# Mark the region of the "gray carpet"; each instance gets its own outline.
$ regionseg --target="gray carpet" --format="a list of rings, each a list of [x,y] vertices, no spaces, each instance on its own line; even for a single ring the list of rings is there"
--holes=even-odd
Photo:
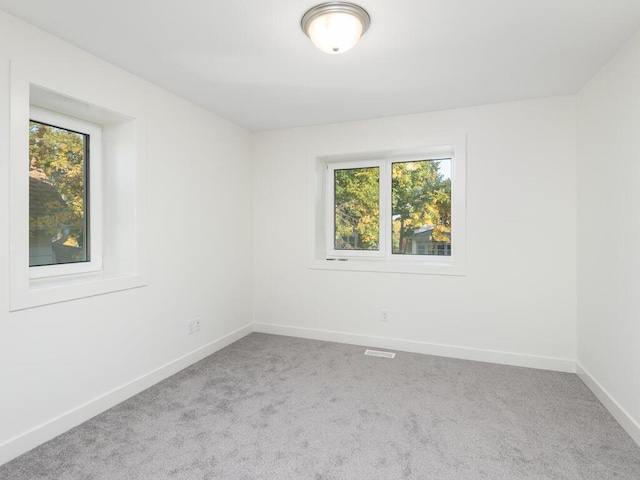
[[[15,480],[38,479],[80,480],[125,479],[325,480],[468,479],[625,479],[640,480],[640,449],[575,375],[403,353],[392,359],[364,357],[362,347],[259,334],[253,334],[0,468],[0,478]]]

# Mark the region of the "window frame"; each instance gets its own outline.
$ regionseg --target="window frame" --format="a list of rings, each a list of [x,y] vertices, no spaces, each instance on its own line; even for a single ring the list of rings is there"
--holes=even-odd
[[[29,111],[29,120],[89,136],[89,158],[85,160],[85,187],[88,193],[85,198],[86,204],[86,228],[88,233],[86,249],[89,257],[87,261],[72,263],[35,266],[29,266],[29,278],[34,279],[97,272],[102,271],[102,247],[103,243],[102,230],[102,128],[95,124],[31,105]]]
[[[356,257],[378,258],[384,256],[386,248],[386,235],[383,234],[383,228],[381,220],[386,209],[387,202],[383,196],[382,184],[385,173],[385,163],[381,161],[353,161],[351,162],[337,162],[327,164],[327,187],[326,224],[330,227],[326,231],[327,258]],[[379,168],[379,243],[378,250],[335,250],[335,170],[360,169],[364,168]]]
[[[383,160],[342,161],[338,160],[327,163],[327,192],[325,209],[327,213],[327,260],[336,260],[364,257],[369,258],[383,258],[388,261],[422,261],[426,257],[435,262],[441,263],[446,261],[440,257],[448,257],[452,255],[416,255],[398,254],[393,252],[392,227],[392,172],[393,164],[398,163],[429,161],[449,160],[453,163],[452,156],[434,153],[426,158],[419,155],[411,156],[390,157]],[[380,175],[379,182],[379,250],[335,250],[335,186],[335,170],[352,169],[358,168],[379,168]],[[455,188],[452,180],[452,193]]]
[[[16,311],[147,286],[148,253],[143,247],[147,238],[147,145],[149,117],[143,103],[131,103],[131,98],[112,88],[110,75],[96,76],[93,83],[73,70],[62,68],[58,61],[39,58],[34,60],[10,61],[9,129],[9,174],[6,180],[9,196],[9,311]],[[30,106],[35,106],[102,126],[102,267],[100,271],[30,279],[29,254],[29,202],[28,155]]]
[[[308,268],[314,269],[462,276],[466,276],[466,134],[452,134],[444,136],[415,140],[403,140],[392,142],[372,142],[364,145],[360,142],[331,148],[316,147],[310,151],[308,163]],[[334,170],[351,165],[365,167],[380,163],[385,167],[381,170],[381,198],[382,204],[381,217],[388,208],[391,217],[391,164],[399,162],[451,159],[452,203],[452,233],[451,256],[433,255],[411,255],[391,253],[392,226],[381,218],[381,235],[384,231],[384,242],[388,249],[385,255],[353,255],[353,251],[333,250],[333,194],[331,184]],[[382,187],[382,182],[388,182],[388,188]]]

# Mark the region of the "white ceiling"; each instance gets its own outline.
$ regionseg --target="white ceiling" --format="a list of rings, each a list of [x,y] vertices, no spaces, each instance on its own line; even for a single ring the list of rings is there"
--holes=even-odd
[[[305,11],[323,0],[105,0],[0,0],[0,8],[189,100],[252,131],[327,123],[575,93],[640,27],[640,0],[355,0],[371,14],[371,28],[354,49],[342,55],[328,55],[316,50],[300,28],[300,20]]]

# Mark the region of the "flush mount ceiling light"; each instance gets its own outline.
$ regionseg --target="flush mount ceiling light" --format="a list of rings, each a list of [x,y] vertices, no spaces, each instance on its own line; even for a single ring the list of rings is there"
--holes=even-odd
[[[328,2],[315,6],[306,12],[301,21],[302,30],[321,51],[331,54],[341,54],[352,48],[367,30],[370,24],[370,15],[361,7],[352,3],[340,2]]]

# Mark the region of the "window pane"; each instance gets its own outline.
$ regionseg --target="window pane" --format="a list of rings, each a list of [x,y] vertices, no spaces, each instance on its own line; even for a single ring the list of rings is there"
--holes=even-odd
[[[451,256],[451,159],[432,160],[392,163],[392,254],[419,255],[434,255]]]
[[[29,134],[29,265],[34,266],[84,262],[89,260],[87,245],[87,169],[89,136],[31,120]]]
[[[380,172],[378,167],[369,167],[367,168],[359,168],[335,170],[334,177],[335,196],[334,201],[335,228],[334,235],[334,250],[379,250],[379,209],[380,193],[379,188]]]

